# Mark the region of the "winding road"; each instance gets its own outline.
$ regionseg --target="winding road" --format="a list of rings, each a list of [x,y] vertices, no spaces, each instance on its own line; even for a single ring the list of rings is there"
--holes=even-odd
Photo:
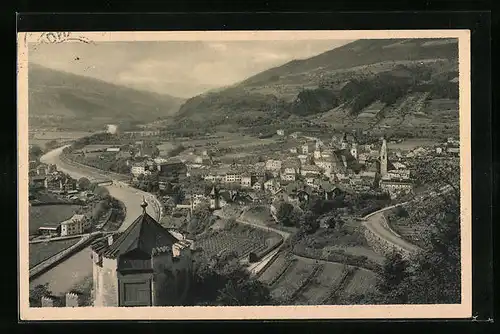
[[[384,212],[399,206],[404,206],[415,200],[413,198],[412,200],[386,207],[369,214],[363,218],[363,225],[374,234],[397,248],[410,253],[420,250],[418,246],[410,243],[404,239],[388,225],[388,223],[384,215]],[[446,186],[438,193],[428,195],[432,198],[436,197],[451,191],[452,190],[451,186]]]

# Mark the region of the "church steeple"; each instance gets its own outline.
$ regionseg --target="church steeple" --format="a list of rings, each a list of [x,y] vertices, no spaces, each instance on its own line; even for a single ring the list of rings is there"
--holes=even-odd
[[[386,136],[382,137],[382,143],[380,153],[380,173],[383,178],[387,173],[387,167],[388,163],[387,154],[387,142],[385,137]]]

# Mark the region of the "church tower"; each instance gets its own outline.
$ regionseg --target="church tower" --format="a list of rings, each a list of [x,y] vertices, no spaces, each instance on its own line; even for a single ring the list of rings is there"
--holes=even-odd
[[[218,192],[215,188],[215,186],[214,186],[211,191],[210,194],[210,209],[214,209],[215,210],[220,208],[219,200],[219,196]]]
[[[344,133],[341,141],[341,149],[347,149],[348,145],[347,138],[347,133]]]
[[[385,137],[383,137],[382,140],[382,144],[380,152],[380,171],[381,177],[384,177],[387,173],[387,166],[388,162],[387,155],[387,143]]]
[[[351,146],[350,153],[356,160],[358,159],[358,155],[357,142],[358,141],[354,140]]]

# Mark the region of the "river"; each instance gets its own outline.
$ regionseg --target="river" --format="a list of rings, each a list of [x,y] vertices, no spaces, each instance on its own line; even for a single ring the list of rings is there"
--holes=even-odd
[[[91,249],[88,247],[83,250],[71,256],[46,272],[42,274],[30,282],[30,288],[40,284],[49,283],[50,290],[55,294],[66,293],[72,287],[83,280],[84,278],[92,275],[92,270]],[[142,209],[140,205],[144,197],[150,204],[152,200],[152,195],[130,187],[123,183],[117,182],[113,185],[105,186],[113,197],[121,201],[126,206],[126,215],[124,221],[118,231],[123,231],[134,222],[137,217],[142,213]],[[63,148],[62,147],[46,153],[41,159],[42,162],[57,165],[58,170],[60,170],[74,178],[86,177],[92,180],[104,180],[110,178],[100,174],[93,169],[67,164],[61,161],[60,156]],[[146,211],[154,218],[159,220],[159,213],[154,205],[149,205]]]
[[[92,275],[92,270],[91,251],[90,246],[74,254],[70,257],[41,275],[30,281],[30,289],[38,285],[48,283],[49,285],[49,289],[53,294],[58,295],[66,293],[69,290],[76,284],[82,281],[84,278]]]

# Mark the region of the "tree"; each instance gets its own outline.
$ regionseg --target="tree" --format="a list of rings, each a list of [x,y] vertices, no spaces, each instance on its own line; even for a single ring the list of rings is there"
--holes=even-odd
[[[43,151],[41,147],[37,145],[32,145],[29,150],[29,153],[30,159],[38,160],[41,157],[43,153]]]
[[[402,257],[399,253],[392,253],[386,260],[383,266],[383,269],[381,273],[381,280],[378,285],[378,289],[384,294],[388,294],[398,289],[399,286],[407,276],[406,270],[408,265],[406,261]]]
[[[77,184],[79,189],[84,190],[88,190],[90,187],[91,183],[87,178],[83,177],[79,179]]]
[[[32,289],[30,289],[29,295],[29,299],[30,307],[41,307],[41,298],[52,294],[53,293],[49,290],[48,283],[44,283],[46,284],[36,286]]]
[[[300,220],[300,228],[304,230],[306,233],[311,234],[315,232],[316,232],[319,227],[318,216],[314,213],[311,211],[307,211],[305,212],[304,212]]]
[[[294,210],[295,212],[293,205],[292,205],[288,203],[282,203],[279,207],[276,214],[279,223],[280,223],[285,226],[294,226],[296,225],[296,221],[294,215]]]
[[[239,262],[236,254],[226,253],[219,257],[208,258],[204,255],[200,255],[195,262],[194,282],[191,290],[191,303],[195,305],[239,306],[258,305],[267,305],[272,304],[269,288],[256,279],[250,276],[249,272],[243,268]]]

